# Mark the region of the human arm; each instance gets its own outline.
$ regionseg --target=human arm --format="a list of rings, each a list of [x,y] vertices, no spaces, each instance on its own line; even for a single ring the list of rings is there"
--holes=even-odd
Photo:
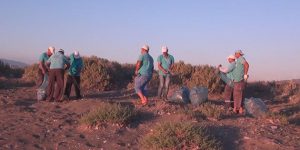
[[[249,77],[248,73],[249,67],[249,63],[245,60],[243,64],[244,66],[244,78],[246,81]]]
[[[159,71],[160,69],[163,73],[167,74],[168,72],[168,70],[164,69],[161,64],[163,63],[159,62],[158,61],[158,65]]]
[[[138,72],[141,67],[142,63],[142,61],[138,60],[136,64],[135,73],[135,75],[138,75]]]

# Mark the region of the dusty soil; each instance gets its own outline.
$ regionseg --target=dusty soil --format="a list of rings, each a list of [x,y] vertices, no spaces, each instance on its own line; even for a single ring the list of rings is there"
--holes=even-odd
[[[186,116],[175,111],[186,106],[165,103],[157,100],[151,96],[152,103],[147,107],[136,108],[140,110],[139,117],[126,126],[122,127],[115,125],[105,125],[102,127],[92,128],[86,128],[78,123],[80,116],[105,102],[120,102],[126,105],[132,105],[130,101],[138,99],[130,94],[134,91],[130,91],[90,92],[85,92],[85,98],[81,100],[74,100],[67,102],[58,103],[54,102],[39,102],[35,101],[36,95],[35,87],[25,86],[11,87],[0,90],[0,149],[47,149],[51,150],[82,149],[140,149],[139,140],[153,128],[157,124],[164,121],[185,121],[189,120]],[[282,125],[271,119],[257,119],[245,116],[241,116],[229,113],[226,117],[218,121],[214,120],[203,120],[197,122],[203,124],[208,126],[210,132],[216,136],[222,143],[223,149],[234,150],[242,149],[249,150],[259,150],[263,149],[278,150],[300,150],[300,103],[274,103],[266,101],[270,110],[271,111],[284,113],[289,116],[291,122],[287,125]],[[222,103],[217,96],[210,96],[210,101],[221,106]],[[196,120],[190,120],[196,123]]]

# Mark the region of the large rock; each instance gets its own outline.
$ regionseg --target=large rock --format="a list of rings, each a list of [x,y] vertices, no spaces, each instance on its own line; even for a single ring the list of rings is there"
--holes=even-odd
[[[190,91],[189,97],[192,104],[194,105],[198,105],[202,103],[203,103],[208,100],[208,89],[205,87],[193,87]]]
[[[254,117],[260,117],[265,116],[268,110],[267,107],[263,101],[259,98],[246,98],[244,102],[245,110],[246,108],[246,113]]]

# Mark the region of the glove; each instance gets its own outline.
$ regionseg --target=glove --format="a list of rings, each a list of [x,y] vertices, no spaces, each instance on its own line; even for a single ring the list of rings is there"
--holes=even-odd
[[[247,80],[249,77],[249,75],[245,74],[244,76],[244,80]]]

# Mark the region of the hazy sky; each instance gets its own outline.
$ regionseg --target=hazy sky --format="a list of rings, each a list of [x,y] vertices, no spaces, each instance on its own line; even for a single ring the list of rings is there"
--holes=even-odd
[[[94,55],[112,60],[131,63],[135,62],[139,54],[139,48],[145,43],[150,44],[150,53],[156,59],[161,52],[160,47],[166,44],[177,61],[181,60],[193,64],[207,64],[215,66],[220,63],[226,65],[226,57],[237,49],[242,49],[250,65],[250,80],[275,80],[300,78],[300,0],[205,0],[153,0],[149,1],[143,0],[50,0],[2,0],[0,7],[0,58],[14,59],[28,63],[37,62],[39,55],[51,45],[57,48],[64,48],[67,55],[75,50],[79,50],[81,54],[87,56]]]

